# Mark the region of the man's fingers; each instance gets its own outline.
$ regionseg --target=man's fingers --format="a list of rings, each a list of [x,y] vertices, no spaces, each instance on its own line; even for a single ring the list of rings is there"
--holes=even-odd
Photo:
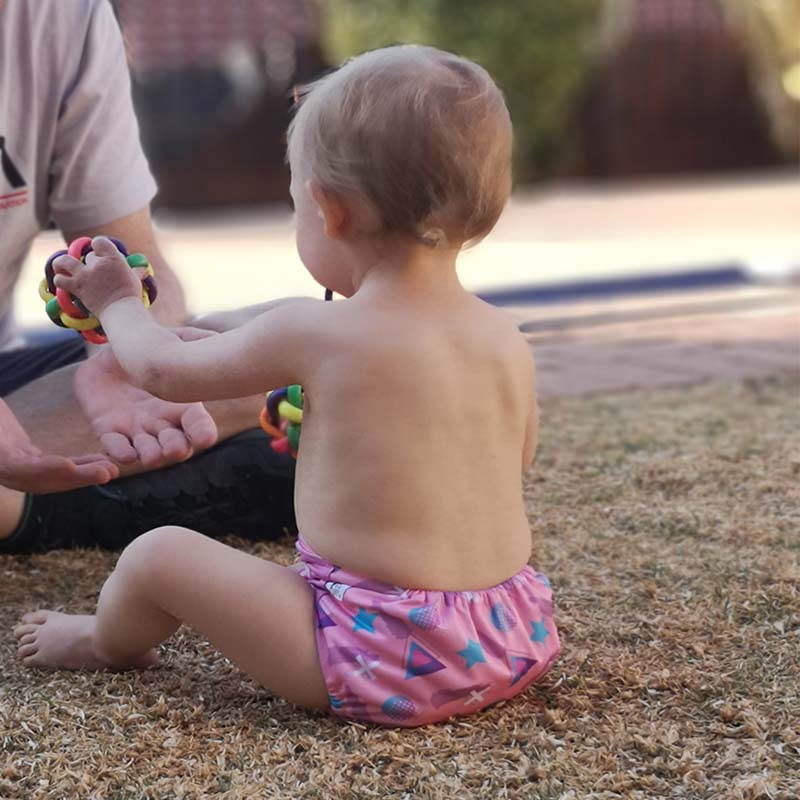
[[[162,465],[164,459],[164,455],[160,445],[155,437],[147,433],[141,432],[133,436],[133,444],[138,454],[140,462],[146,468],[153,469]]]
[[[200,402],[190,405],[181,417],[181,426],[194,451],[199,452],[212,446],[217,442],[218,432],[216,424],[204,406]]]
[[[137,461],[139,457],[137,452],[131,443],[128,437],[119,432],[111,432],[100,435],[100,441],[107,455],[116,462],[122,464],[131,464]]]
[[[171,427],[165,427],[158,435],[158,441],[162,449],[164,456],[168,462],[173,463],[184,461],[192,455],[192,449],[189,441],[182,431]]]
[[[117,469],[106,453],[93,453],[89,454],[85,454],[68,457],[74,464],[79,466],[88,464],[99,463],[112,468]]]
[[[194,451],[199,451],[213,446],[217,442],[218,432],[215,422],[205,407],[202,403],[192,403],[181,416],[181,426]]]
[[[76,465],[75,470],[75,475],[82,485],[87,486],[107,483],[118,476],[118,469],[116,472],[108,466],[99,463],[95,464]]]
[[[39,491],[43,493],[58,492],[86,486],[107,483],[118,475],[116,468],[106,460],[83,464],[79,464],[69,458],[58,456],[44,456],[37,465]]]
[[[171,413],[165,418],[158,417],[147,421],[144,425],[145,431],[156,438],[161,448],[164,459],[170,463],[174,463],[185,460],[193,454],[191,444],[180,427],[179,413]],[[174,411],[170,406],[169,411]]]

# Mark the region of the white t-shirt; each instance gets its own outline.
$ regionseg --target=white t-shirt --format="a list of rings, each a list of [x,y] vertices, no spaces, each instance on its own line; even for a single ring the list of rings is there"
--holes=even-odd
[[[33,238],[52,221],[62,230],[96,227],[148,206],[157,189],[140,145],[138,125],[132,108],[129,74],[121,35],[108,0],[0,0],[0,219],[0,351],[13,340],[11,313],[12,291]]]

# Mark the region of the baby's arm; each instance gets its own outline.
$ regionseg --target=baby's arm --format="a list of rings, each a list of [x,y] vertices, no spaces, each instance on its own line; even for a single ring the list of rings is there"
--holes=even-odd
[[[231,331],[194,341],[183,341],[171,331],[158,325],[144,309],[138,298],[124,298],[113,303],[101,313],[101,321],[118,361],[136,384],[158,397],[177,402],[204,401],[248,396],[277,386],[301,382],[307,365],[318,350],[314,333],[319,310],[326,305],[323,301],[304,303],[300,313],[289,305],[276,308]]]
[[[66,255],[55,261],[56,285],[78,296],[101,321],[117,360],[135,384],[164,399],[177,401],[222,399],[247,396],[277,386],[300,381],[299,375],[307,361],[317,350],[313,333],[319,311],[327,312],[332,304],[307,300],[300,309],[292,305],[281,305],[229,332],[193,341],[183,341],[173,332],[159,325],[141,304],[141,281],[111,242],[99,236],[93,242],[94,251],[84,264]]]

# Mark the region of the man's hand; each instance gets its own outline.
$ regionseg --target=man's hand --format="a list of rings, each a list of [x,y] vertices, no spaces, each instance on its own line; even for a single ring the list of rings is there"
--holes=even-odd
[[[131,464],[138,461],[147,469],[154,469],[188,459],[195,451],[213,446],[217,439],[217,428],[212,418],[201,403],[175,403],[162,400],[132,385],[116,360],[110,347],[104,346],[101,352],[79,366],[75,376],[75,395],[83,412],[108,455],[120,464]]]
[[[29,436],[14,416],[6,403],[0,400],[0,484],[11,489],[39,494],[64,491],[90,485],[106,483],[118,476],[119,470],[104,454],[89,454],[72,458],[45,454],[31,442]]]

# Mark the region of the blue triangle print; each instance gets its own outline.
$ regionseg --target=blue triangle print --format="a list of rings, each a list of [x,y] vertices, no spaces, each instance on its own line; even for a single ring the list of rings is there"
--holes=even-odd
[[[509,655],[509,664],[514,677],[511,683],[512,686],[517,682],[533,667],[538,663],[536,659],[532,659],[524,656],[513,655]]]
[[[444,664],[438,660],[430,653],[415,642],[411,641],[410,646],[407,652],[406,663],[406,679],[433,673],[446,668]]]

